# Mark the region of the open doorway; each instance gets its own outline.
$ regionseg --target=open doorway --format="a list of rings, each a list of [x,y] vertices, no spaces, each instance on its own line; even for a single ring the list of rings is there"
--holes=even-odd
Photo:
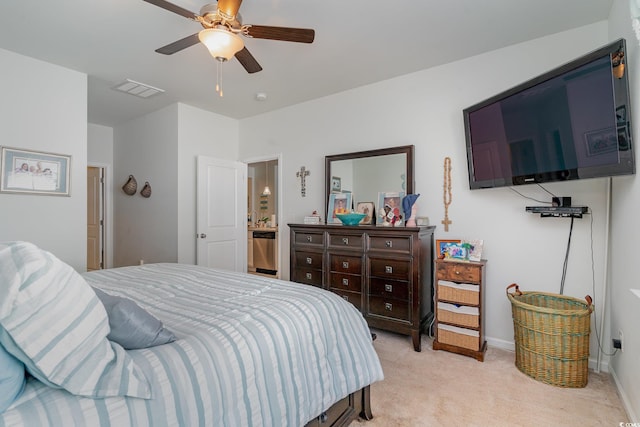
[[[87,271],[99,270],[105,268],[105,264],[104,260],[105,252],[104,247],[105,243],[104,222],[105,201],[104,194],[104,177],[105,171],[103,167],[89,166],[87,168]]]
[[[249,273],[280,278],[281,274],[280,268],[281,262],[279,215],[281,203],[280,190],[280,174],[279,169],[280,157],[268,157],[261,159],[253,159],[247,162],[248,168],[248,188],[247,195],[248,199],[247,228],[247,257]]]

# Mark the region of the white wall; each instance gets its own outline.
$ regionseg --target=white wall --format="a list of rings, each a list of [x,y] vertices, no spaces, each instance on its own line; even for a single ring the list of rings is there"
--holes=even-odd
[[[178,176],[179,180],[178,193],[178,262],[195,264],[196,260],[196,192],[196,172],[197,156],[201,155],[221,159],[238,160],[238,121],[184,104],[178,104]]]
[[[611,229],[611,247],[610,292],[609,301],[611,306],[609,313],[611,320],[609,332],[612,337],[617,337],[619,329],[624,331],[623,347],[625,351],[614,356],[611,362],[613,374],[622,392],[622,397],[632,421],[640,422],[640,368],[639,364],[640,344],[640,299],[630,292],[630,288],[640,288],[633,266],[637,257],[637,243],[640,239],[640,229],[637,225],[638,221],[638,208],[640,204],[640,183],[637,176],[613,179],[613,194]],[[632,129],[636,150],[636,164],[638,144],[640,140],[640,104],[638,103],[640,91],[640,46],[631,28],[628,0],[615,0],[611,12],[609,22],[609,38],[613,40],[623,37],[627,40],[627,71],[630,75],[631,111],[633,123]]]
[[[324,212],[324,155],[411,144],[415,145],[415,192],[420,194],[418,215],[429,217],[436,230],[436,239],[471,238],[485,239],[484,257],[488,259],[487,280],[486,332],[491,345],[512,347],[513,331],[510,305],[505,295],[506,286],[516,281],[525,290],[559,292],[562,269],[569,229],[569,219],[543,219],[525,212],[525,206],[539,204],[523,198],[507,188],[469,191],[468,182],[462,109],[607,43],[607,22],[601,22],[589,26],[509,47],[439,67],[356,89],[240,121],[240,158],[276,152],[283,153],[283,223],[300,222],[315,209]],[[575,222],[564,294],[581,298],[588,294],[594,296],[600,314],[603,270],[607,179],[595,179],[576,182],[551,184],[544,186],[554,194],[573,197],[574,205],[588,205],[594,214]],[[446,234],[440,224],[443,217],[443,160],[448,155],[452,160],[452,202],[448,214],[453,223]],[[312,172],[307,181],[307,198],[301,197],[295,173],[303,164]],[[528,196],[549,201],[551,196],[535,185],[518,189]],[[592,287],[590,241],[594,239],[595,283]],[[283,276],[289,278],[289,258],[283,257]],[[283,226],[284,246],[289,247],[289,235]],[[597,350],[596,341],[592,340],[591,353],[595,357]],[[593,237],[590,231],[593,218]]]
[[[0,68],[2,75],[0,82],[0,145],[17,148],[55,153],[71,156],[70,197],[16,194],[0,194],[0,241],[23,240],[30,241],[52,253],[79,271],[86,271],[86,213],[86,189],[87,141],[87,75],[0,49]]]
[[[183,104],[178,103],[114,128],[115,196],[115,266],[138,264],[141,259],[145,262],[168,262],[195,263],[196,207],[196,159],[198,155],[234,160],[238,158],[238,121]],[[126,195],[121,189],[130,174],[134,175],[138,183],[138,192],[133,196]],[[139,193],[145,181],[149,181],[152,188],[152,196],[146,200]]]
[[[178,154],[178,105],[173,105],[114,128],[114,220],[115,224],[114,237],[114,266],[135,265],[142,260],[146,263],[157,262],[175,262],[177,258],[177,244],[178,232],[177,225],[178,205],[177,200],[178,178],[177,158]],[[129,197],[121,188],[128,180],[129,175],[133,175],[137,181],[138,187],[137,193]],[[139,194],[146,181],[150,182],[152,193],[151,198],[144,198]]]

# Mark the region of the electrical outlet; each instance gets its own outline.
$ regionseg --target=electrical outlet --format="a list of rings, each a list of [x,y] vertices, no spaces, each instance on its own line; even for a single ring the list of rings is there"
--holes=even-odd
[[[620,328],[619,332],[620,348],[620,349],[623,353],[624,351],[624,335],[622,330]]]

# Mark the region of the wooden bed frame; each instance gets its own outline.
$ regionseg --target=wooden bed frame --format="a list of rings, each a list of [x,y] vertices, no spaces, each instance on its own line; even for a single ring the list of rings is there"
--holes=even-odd
[[[369,421],[373,418],[370,401],[370,386],[367,386],[349,395],[337,402],[316,418],[308,422],[304,427],[318,427],[322,426],[339,427],[346,427],[359,417]]]

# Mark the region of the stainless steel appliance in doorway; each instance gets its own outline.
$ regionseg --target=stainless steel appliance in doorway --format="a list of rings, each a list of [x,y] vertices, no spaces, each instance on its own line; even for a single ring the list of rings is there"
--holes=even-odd
[[[277,275],[276,256],[276,231],[253,231],[253,263],[257,273],[273,275]]]

